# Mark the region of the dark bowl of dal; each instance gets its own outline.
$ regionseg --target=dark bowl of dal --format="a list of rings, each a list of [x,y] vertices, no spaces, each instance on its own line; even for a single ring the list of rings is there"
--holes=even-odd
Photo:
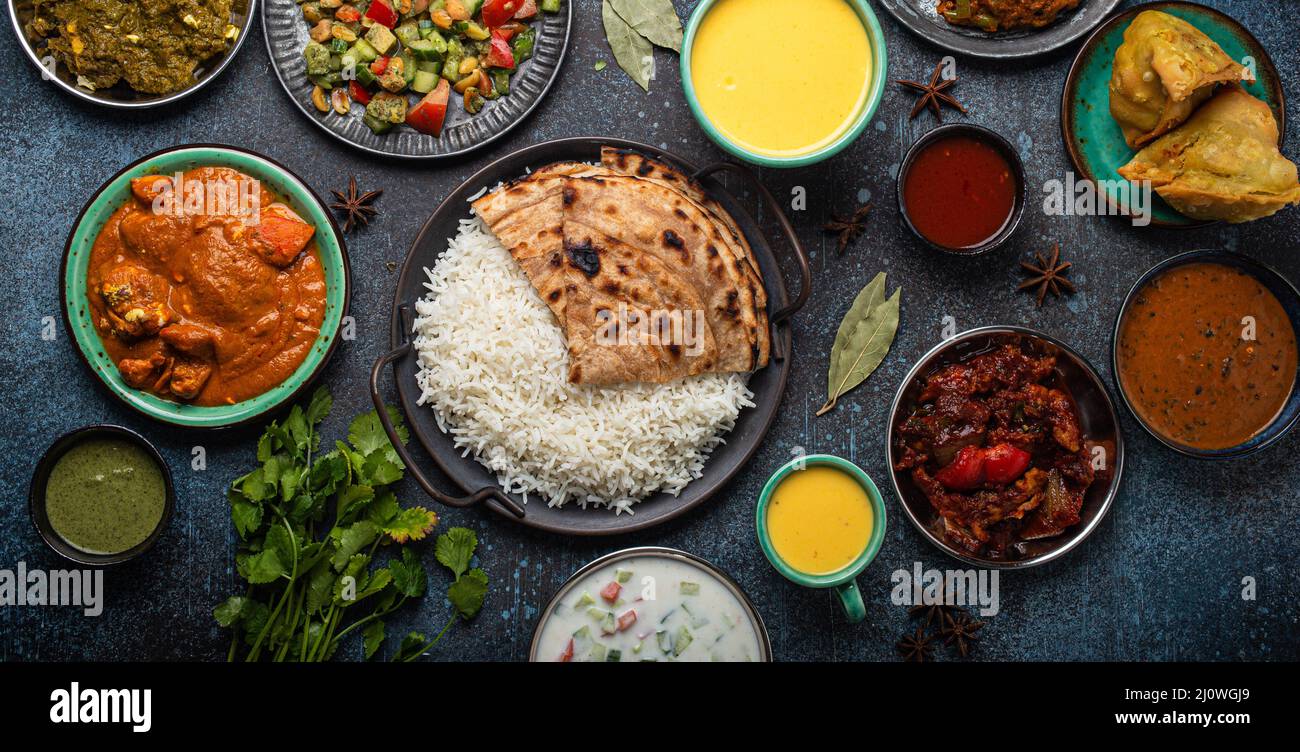
[[[77,429],[58,438],[38,461],[29,490],[29,513],[38,532],[48,546],[63,557],[83,565],[104,566],[131,561],[151,549],[170,522],[175,506],[174,484],[166,462],[154,446],[140,434],[118,425],[98,424]]]

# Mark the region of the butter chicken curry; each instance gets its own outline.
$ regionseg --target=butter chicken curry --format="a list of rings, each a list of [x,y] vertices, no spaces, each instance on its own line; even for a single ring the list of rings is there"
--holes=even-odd
[[[166,398],[206,406],[232,404],[258,396],[285,381],[303,361],[317,338],[326,307],[326,281],[313,238],[315,230],[253,178],[225,167],[200,167],[181,175],[181,188],[175,190],[173,177],[154,175],[131,180],[133,199],[114,213],[94,241],[86,285],[93,318],[106,350],[128,385]],[[243,196],[243,201],[213,201]]]

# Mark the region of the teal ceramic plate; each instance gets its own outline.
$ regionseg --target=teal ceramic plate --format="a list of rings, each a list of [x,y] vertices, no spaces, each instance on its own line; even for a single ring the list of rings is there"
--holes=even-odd
[[[230,146],[201,144],[178,146],[143,157],[117,173],[96,191],[78,216],[66,245],[61,270],[62,306],[66,328],[90,369],[115,397],[142,414],[164,423],[193,428],[217,428],[252,422],[292,400],[322,371],[336,344],[341,321],[347,313],[351,282],[347,254],[340,231],[319,197],[298,177],[282,165],[260,154]],[[92,244],[109,216],[130,198],[130,179],[148,174],[170,174],[200,166],[227,166],[259,179],[318,229],[315,238],[326,280],[327,296],[325,315],[320,334],[310,353],[289,379],[260,396],[231,405],[207,407],[172,402],[126,385],[112,360],[106,354],[92,321],[86,295],[86,278]]]
[[[1267,52],[1254,36],[1236,21],[1219,11],[1190,2],[1153,2],[1126,10],[1107,21],[1087,40],[1076,57],[1067,77],[1062,97],[1061,120],[1065,145],[1077,172],[1077,178],[1098,181],[1121,181],[1117,171],[1137,153],[1127,145],[1109,110],[1109,84],[1114,53],[1123,41],[1123,33],[1137,14],[1145,10],[1158,10],[1188,21],[1220,45],[1229,56],[1238,61],[1253,58],[1257,81],[1246,86],[1249,92],[1269,105],[1278,121],[1280,132],[1285,133],[1284,95],[1279,75]],[[1152,226],[1191,228],[1213,224],[1182,216],[1157,196],[1153,196]],[[1124,208],[1124,204],[1111,188],[1105,192],[1112,205]]]
[[[685,97],[693,115],[708,137],[721,148],[740,159],[765,167],[792,168],[818,163],[835,155],[854,142],[862,133],[872,118],[883,96],[888,64],[887,47],[881,27],[867,0],[847,0],[853,7],[866,30],[873,58],[870,87],[865,100],[852,125],[832,142],[814,151],[796,156],[781,157],[758,154],[734,143],[719,131],[703,111],[698,101],[690,71],[692,63],[691,51],[702,20],[712,7],[717,4],[717,0],[703,0],[696,7],[687,21],[680,62],[680,75]]]

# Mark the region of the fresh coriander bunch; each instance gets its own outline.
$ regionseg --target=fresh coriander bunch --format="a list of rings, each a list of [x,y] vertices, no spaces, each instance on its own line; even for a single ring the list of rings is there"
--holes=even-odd
[[[230,597],[213,611],[218,624],[234,630],[227,660],[236,660],[244,646],[244,660],[325,661],[333,656],[345,636],[360,630],[365,657],[373,657],[384,640],[384,617],[426,592],[427,575],[417,554],[404,544],[424,539],[436,526],[437,515],[423,507],[401,507],[389,486],[401,479],[405,468],[374,411],[358,416],[349,427],[347,441],[336,441],[332,450],[322,453],[319,426],[331,409],[333,399],[324,387],[317,390],[305,408],[295,405],[282,425],[273,421],[257,442],[257,468],[233,481],[227,493],[233,522],[240,539],[235,568],[248,585],[245,595]],[[482,606],[488,580],[482,570],[468,568],[478,541],[471,530],[455,527],[437,540],[437,557],[455,576],[448,595],[456,610],[439,637],[459,618],[471,619]],[[413,660],[435,643],[408,636],[394,660]],[[402,545],[384,567],[374,559],[380,545]],[[408,441],[407,431],[395,409],[388,408],[402,442]]]

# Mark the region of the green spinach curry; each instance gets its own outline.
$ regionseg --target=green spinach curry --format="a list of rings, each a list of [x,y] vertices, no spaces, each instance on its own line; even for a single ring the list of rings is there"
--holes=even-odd
[[[93,90],[113,87],[122,81],[138,92],[159,95],[180,91],[194,82],[194,70],[202,61],[224,52],[240,31],[229,23],[232,0],[33,0],[33,16],[26,28],[29,38],[37,42],[44,38],[49,53],[75,75],[79,86]]]

